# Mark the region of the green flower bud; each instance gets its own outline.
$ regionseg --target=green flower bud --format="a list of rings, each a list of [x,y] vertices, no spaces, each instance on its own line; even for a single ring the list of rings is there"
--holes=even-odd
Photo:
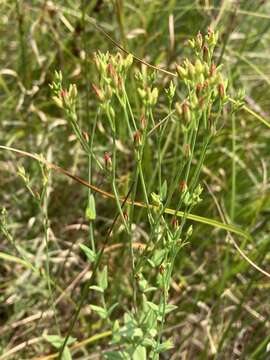
[[[157,103],[158,95],[158,89],[155,87],[150,94],[149,101],[150,105],[155,105]]]
[[[182,116],[183,114],[182,107],[180,103],[178,101],[175,105],[175,109],[178,115]]]
[[[126,70],[131,66],[133,62],[133,58],[132,54],[129,54],[126,58],[124,62],[124,67],[125,65]]]
[[[190,108],[187,102],[184,102],[182,105],[182,111],[183,117],[187,124],[188,123],[191,121],[191,115]]]
[[[177,64],[176,66],[176,70],[179,77],[179,78],[183,80],[187,78],[188,73],[186,69],[183,67]]]
[[[197,75],[203,74],[204,72],[204,67],[202,63],[199,59],[196,59],[195,66],[195,70]]]

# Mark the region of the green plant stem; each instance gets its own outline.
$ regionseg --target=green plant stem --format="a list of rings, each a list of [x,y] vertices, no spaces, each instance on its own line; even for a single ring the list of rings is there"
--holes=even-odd
[[[49,247],[49,243],[48,234],[49,228],[48,207],[48,188],[49,174],[48,172],[47,179],[44,178],[44,185],[41,196],[39,201],[39,205],[41,212],[43,215],[43,225],[44,237],[46,253],[45,272],[46,270],[47,288],[48,286],[49,296],[50,300],[53,311],[56,327],[59,335],[60,335],[60,328],[59,323],[57,317],[56,309],[54,301],[52,289],[51,284],[50,264]]]
[[[236,138],[235,119],[235,115],[233,112],[232,117],[232,174],[231,193],[231,201],[230,214],[231,222],[235,221],[234,220],[235,212],[236,189],[236,163],[235,159],[236,155]]]

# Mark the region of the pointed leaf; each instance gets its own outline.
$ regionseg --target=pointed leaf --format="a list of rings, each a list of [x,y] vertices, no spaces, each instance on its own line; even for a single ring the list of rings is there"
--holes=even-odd
[[[92,193],[89,198],[89,203],[87,209],[86,207],[86,212],[85,214],[87,219],[90,220],[95,220],[96,218],[96,212],[95,203],[95,199]]]
[[[91,262],[95,262],[96,258],[96,253],[88,247],[82,244],[80,244],[80,247],[81,249],[85,254],[89,260]]]

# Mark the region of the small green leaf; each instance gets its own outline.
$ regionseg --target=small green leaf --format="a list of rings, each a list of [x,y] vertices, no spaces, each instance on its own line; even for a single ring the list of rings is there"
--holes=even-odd
[[[106,309],[104,309],[101,307],[94,305],[90,305],[90,308],[99,315],[102,319],[106,319],[108,316]]]
[[[85,214],[87,219],[90,220],[95,220],[96,218],[96,212],[95,203],[95,199],[92,193],[89,198],[89,203],[87,209],[86,207],[86,212]]]
[[[65,347],[64,351],[63,352],[63,360],[72,360],[72,357],[70,351],[68,347]]]
[[[106,352],[104,355],[106,360],[130,360],[129,354],[127,352],[123,351],[109,351],[111,352]]]
[[[96,253],[88,247],[82,244],[80,244],[80,247],[81,249],[85,254],[90,261],[91,262],[95,262],[96,258]]]
[[[142,344],[144,346],[154,348],[156,347],[156,341],[154,339],[147,337],[143,339]]]
[[[163,184],[162,184],[160,196],[162,201],[164,201],[166,199],[167,191],[167,182],[168,181],[164,180]]]
[[[43,335],[43,338],[54,347],[57,349],[58,349],[63,345],[64,339],[57,335]],[[67,344],[68,345],[69,345],[75,342],[76,340],[77,339],[70,336],[68,339]]]
[[[178,307],[172,304],[167,304],[165,308],[165,314],[167,314],[171,312],[172,311],[176,310]]]
[[[152,191],[151,196],[152,200],[155,205],[159,206],[163,205],[162,204],[160,195],[157,194],[153,192]]]
[[[89,289],[102,293],[104,293],[104,291],[101,287],[94,285],[93,285],[89,287]]]
[[[133,360],[144,360],[148,359],[146,357],[147,353],[146,352],[146,348],[142,346],[141,347],[140,345],[136,347],[136,349],[133,354],[132,359]]]
[[[144,291],[144,293],[148,293],[154,291],[158,290],[157,289],[156,287],[148,287],[150,288],[146,288]]]
[[[101,270],[98,274],[98,283],[100,287],[104,290],[106,290],[108,286],[107,275],[107,266],[105,266],[102,271]]]
[[[108,309],[108,316],[110,316],[114,309],[118,306],[118,302],[114,304]]]
[[[152,302],[148,301],[147,300],[147,305],[155,312],[159,312],[159,306]]]
[[[153,269],[154,267],[155,269],[155,264],[151,259],[147,259],[147,261]]]
[[[163,249],[159,249],[161,250],[156,250],[153,255],[151,260],[152,260],[153,264],[154,262],[155,267],[161,265],[162,262],[167,252],[167,250]]]
[[[174,346],[171,340],[168,340],[158,345],[157,350],[158,353],[163,352],[164,352],[173,348]]]

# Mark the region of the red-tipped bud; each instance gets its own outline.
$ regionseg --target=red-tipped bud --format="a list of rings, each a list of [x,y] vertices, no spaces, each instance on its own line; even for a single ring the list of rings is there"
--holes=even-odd
[[[185,181],[181,181],[179,185],[179,191],[181,192],[185,192],[187,189],[187,185]]]
[[[110,169],[112,165],[112,162],[110,154],[107,152],[105,152],[104,155],[104,159],[105,167],[108,169]]]
[[[176,229],[179,227],[179,222],[177,218],[175,217],[173,217],[171,223],[173,228]]]
[[[203,108],[205,102],[205,98],[204,97],[200,97],[199,100],[199,108]]]
[[[84,131],[83,132],[83,136],[87,143],[89,142],[89,136],[88,132]]]
[[[216,65],[213,63],[212,62],[210,69],[210,77],[214,76],[216,73]]]
[[[136,131],[133,136],[134,144],[136,146],[140,146],[141,144],[141,135],[140,131]]]
[[[123,80],[118,74],[117,79],[117,86],[119,91],[122,91],[123,87]]]
[[[211,37],[214,33],[211,27],[208,27],[208,32],[207,32],[209,37]]]
[[[221,99],[224,99],[225,95],[225,89],[223,84],[221,83],[219,83],[218,86],[218,92]]]
[[[99,89],[96,85],[92,84],[92,88],[95,93],[97,97],[100,101],[104,101],[104,95],[101,90],[102,89]]]
[[[159,268],[159,273],[162,274],[165,272],[165,268],[164,265],[161,264]]]
[[[118,81],[118,77],[116,72],[115,69],[111,63],[109,63],[107,67],[108,72],[109,76],[113,79],[114,82],[117,86]]]
[[[203,84],[203,89],[206,90],[207,90],[208,86],[209,88],[209,84],[208,80],[205,80]]]
[[[190,122],[191,118],[191,115],[189,106],[187,102],[184,102],[182,105],[182,110],[183,116],[185,120],[187,123]]]
[[[128,213],[129,212],[125,211],[123,212],[123,216],[126,222],[127,222],[129,218]]]
[[[196,90],[196,94],[198,98],[201,93],[203,89],[203,84],[199,83],[198,85],[197,83]]]
[[[68,96],[68,91],[66,89],[62,89],[60,92],[60,96],[63,100],[64,99]]]
[[[208,61],[209,59],[209,50],[207,46],[205,44],[203,47],[203,59],[204,61]]]

